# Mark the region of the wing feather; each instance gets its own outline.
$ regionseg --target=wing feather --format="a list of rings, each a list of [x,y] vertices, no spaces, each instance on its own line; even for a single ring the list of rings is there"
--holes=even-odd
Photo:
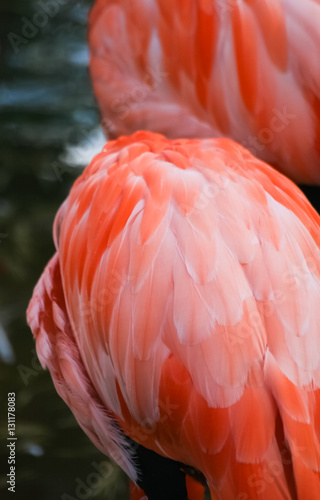
[[[35,333],[40,360],[50,369],[59,392],[74,411],[81,425],[100,448],[125,460],[125,469],[133,476],[130,459],[121,440],[115,445],[118,435],[113,425],[113,417],[129,436],[157,452],[200,469],[207,477],[213,497],[233,498],[239,492],[258,500],[289,498],[302,491],[307,476],[312,483],[311,488],[320,490],[320,445],[319,441],[320,373],[318,305],[320,296],[319,217],[292,183],[252,156],[240,146],[226,139],[169,141],[162,136],[141,132],[134,136],[110,143],[77,181],[57,218],[55,229],[58,253],[41,278],[30,306],[28,320]],[[87,198],[87,210],[81,204],[82,190]]]
[[[316,1],[276,0],[232,1],[212,0],[208,2],[197,0],[169,2],[162,0],[145,1],[113,0],[96,0],[90,19],[89,41],[91,57],[90,67],[94,88],[105,122],[106,130],[112,137],[142,129],[163,133],[168,137],[217,137],[225,135],[248,147],[255,155],[272,164],[297,181],[320,183],[319,157],[320,149],[319,103],[320,97],[320,66],[318,62],[318,48],[320,44],[320,3]]]

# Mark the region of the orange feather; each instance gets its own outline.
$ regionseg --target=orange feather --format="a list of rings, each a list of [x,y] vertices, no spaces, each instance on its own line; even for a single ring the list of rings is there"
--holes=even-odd
[[[169,138],[186,137],[212,137],[227,136],[248,148],[253,154],[279,169],[297,182],[320,184],[320,116],[319,111],[320,89],[320,68],[318,54],[320,43],[320,0],[189,0],[169,2],[165,0],[96,0],[90,19],[89,41],[90,53],[90,68],[94,90],[101,110],[106,132],[113,137],[142,129],[163,133]]]
[[[212,499],[315,499],[320,491],[319,394],[320,385],[319,320],[320,280],[320,247],[319,217],[296,186],[239,145],[227,139],[181,139],[172,141],[148,132],[139,133],[108,143],[75,183],[57,216],[55,226],[56,253],[46,268],[36,287],[28,309],[28,321],[35,337],[38,355],[43,366],[49,369],[58,392],[70,407],[81,426],[99,449],[110,456],[136,481],[138,476],[133,453],[128,450],[124,434],[145,447],[200,471],[208,482]]]

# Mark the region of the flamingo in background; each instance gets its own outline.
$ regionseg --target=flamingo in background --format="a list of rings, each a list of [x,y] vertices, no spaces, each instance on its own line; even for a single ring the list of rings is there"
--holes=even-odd
[[[320,36],[320,0],[119,0],[96,0],[90,16],[89,42],[91,57],[90,67],[94,90],[103,116],[105,128],[110,137],[132,133],[137,130],[144,129],[162,133],[168,137],[212,137],[227,136],[242,144],[256,156],[274,166],[297,182],[320,184],[320,69],[319,58]]]
[[[83,429],[100,450],[113,458],[145,492],[149,499],[187,499],[184,471],[197,471],[206,479],[212,499],[262,500],[279,499],[317,500],[320,494],[320,349],[319,311],[320,295],[319,216],[292,182],[229,139],[185,139],[169,140],[158,134],[140,132],[107,143],[75,183],[55,218],[54,235],[56,251],[36,285],[27,315],[42,366],[49,369],[57,391],[69,406]],[[170,496],[165,493],[166,481],[161,470],[171,471],[180,492]],[[151,461],[158,464],[149,483],[148,476]]]

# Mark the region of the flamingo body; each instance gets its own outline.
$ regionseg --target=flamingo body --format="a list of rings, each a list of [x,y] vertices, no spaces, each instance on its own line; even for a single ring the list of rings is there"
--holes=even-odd
[[[159,454],[199,470],[207,479],[212,499],[265,500],[291,499],[316,500],[320,493],[320,450],[319,441],[320,401],[320,351],[319,308],[320,298],[319,217],[300,191],[293,183],[229,139],[190,139],[168,140],[161,135],[140,132],[108,143],[75,183],[56,217],[54,228],[56,252],[38,282],[28,309],[28,321],[35,337],[38,355],[43,366],[49,369],[58,392],[70,407],[81,426],[98,448],[115,459],[135,482],[139,479],[133,451],[129,449],[125,436]]]
[[[279,169],[297,182],[320,184],[320,66],[318,57],[320,44],[320,0],[230,0],[150,0],[96,0],[90,19],[89,43],[91,55],[90,67],[94,90],[98,100],[108,134],[112,137],[144,129],[162,133],[171,138],[184,137],[230,137],[248,148],[253,154]]]

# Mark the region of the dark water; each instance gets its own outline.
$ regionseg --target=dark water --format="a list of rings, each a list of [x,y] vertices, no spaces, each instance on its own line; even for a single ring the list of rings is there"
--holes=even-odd
[[[45,500],[96,499],[128,499],[126,479],[112,464],[99,467],[106,458],[98,452],[78,426],[69,410],[55,392],[49,374],[41,369],[35,355],[33,339],[25,320],[25,311],[34,286],[46,263],[54,251],[51,234],[54,215],[81,169],[87,158],[93,155],[102,135],[97,130],[99,116],[91,89],[87,66],[88,58],[86,39],[88,13],[91,1],[53,0],[36,1],[18,0],[1,0],[0,13],[1,51],[0,74],[0,314],[0,381],[1,385],[0,442],[1,469],[0,498]],[[7,392],[16,393],[16,492],[14,496],[7,491],[8,455]],[[75,149],[69,148],[78,144],[82,145]]]

